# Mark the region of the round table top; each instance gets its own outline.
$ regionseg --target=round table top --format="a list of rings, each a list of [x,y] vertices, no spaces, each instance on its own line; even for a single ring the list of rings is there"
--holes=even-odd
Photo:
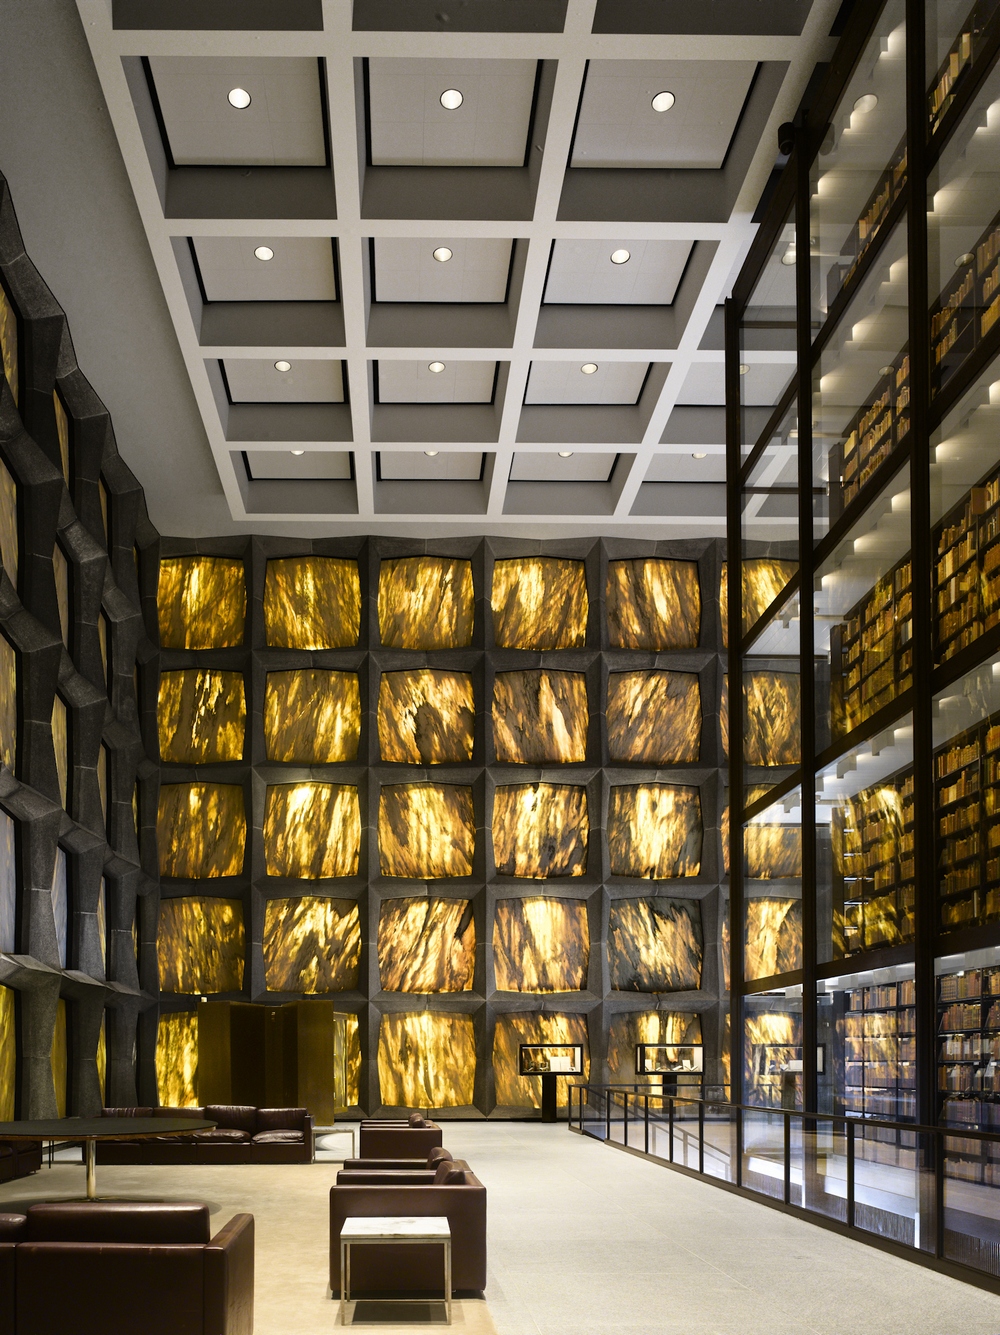
[[[187,1118],[147,1117],[101,1117],[97,1118],[63,1118],[13,1121],[0,1123],[0,1140],[37,1139],[63,1139],[72,1140],[108,1138],[147,1137],[157,1135],[179,1135],[215,1129],[217,1122]]]

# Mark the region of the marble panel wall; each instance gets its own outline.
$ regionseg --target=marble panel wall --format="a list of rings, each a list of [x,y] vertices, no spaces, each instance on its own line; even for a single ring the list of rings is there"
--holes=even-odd
[[[0,562],[12,585],[17,588],[19,539],[18,535],[17,510],[17,492],[15,483],[9,471],[0,460]]]
[[[435,1012],[382,1014],[378,1050],[378,1074],[382,1104],[388,1107],[427,1108],[465,1107],[473,1104],[476,1063],[476,1050],[473,1021],[470,1015]]]
[[[0,1121],[13,1121],[15,1113],[16,1073],[16,1032],[15,995],[13,989],[0,985]]]
[[[753,671],[744,674],[745,727],[744,742],[744,764],[751,766],[783,766],[798,765],[800,758],[800,676],[796,673],[769,671]]]
[[[173,649],[198,649],[232,647],[243,643],[246,610],[246,593],[244,563],[240,560],[201,556],[160,559],[157,601],[161,647]]]
[[[434,669],[385,672],[380,681],[377,724],[381,759],[386,762],[420,764],[463,763],[472,759],[474,741],[475,703],[471,674]]]
[[[0,809],[0,952],[11,953],[16,952],[16,907],[17,895],[16,828],[12,818]]]
[[[51,899],[55,929],[57,952],[61,967],[66,968],[68,959],[69,907],[69,874],[67,854],[61,847],[57,847],[51,893]]]
[[[0,762],[13,772],[16,767],[17,717],[17,663],[15,650],[6,638],[0,633]]]
[[[749,982],[802,969],[802,899],[770,897],[750,897],[745,900],[746,932],[744,974]]]
[[[451,784],[384,785],[380,792],[378,826],[379,857],[382,875],[422,880],[471,876],[475,844],[475,820],[472,788]]]
[[[357,644],[360,632],[361,608],[361,590],[358,564],[354,560],[312,555],[268,560],[266,568],[263,612],[266,644],[272,647],[309,650],[349,648]]]
[[[743,587],[742,626],[744,635],[780,595],[785,587],[799,569],[796,561],[768,557],[758,558],[746,558],[743,562]],[[720,612],[724,648],[728,648],[728,563],[723,561],[720,590]]]
[[[69,565],[63,552],[58,543],[53,548],[52,559],[61,637],[65,646],[69,647],[69,635],[71,614]]]
[[[70,764],[69,745],[69,734],[66,705],[59,695],[53,697],[50,726],[60,800],[63,807],[67,807],[68,791],[68,781]]]
[[[675,992],[700,988],[703,962],[703,933],[700,901],[663,898],[617,899],[611,901],[608,934],[608,950],[611,987],[617,990],[645,992]]]
[[[360,859],[361,827],[358,791],[355,786],[314,782],[267,786],[263,832],[267,876],[313,880],[357,875]]]
[[[584,562],[543,557],[524,557],[495,561],[491,597],[495,643],[498,647],[532,650],[548,650],[581,648],[585,646],[589,608]]]
[[[662,1088],[663,1076],[641,1076],[636,1074],[636,1049],[639,1044],[664,1045],[676,1051],[667,1055],[673,1060],[677,1059],[677,1048],[703,1044],[701,1017],[699,1013],[660,1011],[620,1012],[611,1016],[607,1050],[607,1064],[611,1083],[630,1084],[636,1083],[654,1088]]]
[[[496,673],[492,711],[494,745],[497,762],[519,764],[582,763],[586,758],[589,712],[585,674],[542,669]]]
[[[198,1068],[198,1016],[196,1011],[160,1014],[158,1025],[155,1058],[157,1091],[160,1105],[167,1107],[199,1106],[197,1078]]]
[[[611,762],[655,766],[697,762],[700,756],[702,721],[701,695],[698,675],[694,673],[642,670],[610,673],[608,681],[607,720],[609,754]]]
[[[660,879],[668,879],[698,875],[701,867],[703,832],[700,790],[694,786],[662,784],[611,787],[608,816],[608,840],[612,875]]]
[[[380,982],[383,991],[432,994],[471,991],[473,984],[476,947],[476,931],[471,900],[421,896],[384,899],[381,904],[378,931],[378,955]]]
[[[552,1013],[539,1014],[519,1012],[497,1015],[492,1058],[497,1106],[509,1108],[540,1108],[542,1101],[542,1078],[538,1076],[520,1076],[519,1071],[519,1049],[521,1044],[548,1043],[571,1043],[583,1045],[583,1074],[557,1078],[557,1106],[568,1106],[568,1085],[588,1082],[590,1075],[590,1050],[586,1017],[578,1014]]]
[[[215,763],[238,760],[243,757],[246,710],[242,673],[204,669],[185,669],[161,672],[158,699],[158,725],[161,761],[179,763]]]
[[[378,596],[378,612],[381,643],[384,648],[419,650],[435,650],[467,647],[472,641],[474,622],[474,589],[471,561],[457,559],[420,556],[381,561]]]
[[[267,673],[264,706],[264,727],[266,755],[269,760],[305,764],[353,762],[357,759],[361,732],[360,688],[357,673],[326,669],[313,668]]]
[[[361,929],[357,901],[305,895],[285,898],[269,898],[265,905],[263,951],[266,987],[269,991],[316,994],[358,989],[361,951]]]
[[[800,1015],[785,1013],[747,1014],[745,1021],[744,1074],[744,1102],[763,1106],[782,1107],[783,1081],[781,1068],[790,1057],[801,1059],[802,1024]],[[798,1096],[797,1102],[801,1107],[801,1087],[802,1075],[793,1077]]]
[[[19,345],[17,319],[13,308],[2,285],[0,285],[0,365],[13,395],[16,404],[19,399]]]
[[[196,879],[239,875],[243,868],[246,837],[246,820],[243,791],[239,786],[209,783],[162,784],[159,796],[157,822],[157,842],[160,874],[165,877]]]
[[[67,1115],[68,1070],[67,1002],[61,997],[57,1003],[56,1018],[52,1036],[50,1051],[50,1065],[55,1095],[56,1117],[63,1118]]]
[[[240,900],[209,897],[183,896],[161,900],[157,940],[157,956],[161,991],[176,994],[198,995],[242,991],[244,975],[245,941],[243,906]]]
[[[586,872],[589,835],[589,821],[586,788],[538,782],[533,784],[501,785],[495,789],[492,828],[495,865],[499,875],[530,879],[583,876]]]
[[[766,879],[799,878],[802,874],[802,840],[800,827],[788,824],[770,824],[751,822],[744,828],[744,874],[747,879]]]
[[[497,991],[544,993],[578,991],[586,988],[590,953],[587,907],[584,900],[549,897],[501,898],[496,904],[493,932],[493,958]]]
[[[70,486],[70,426],[64,406],[57,391],[53,390],[52,397],[63,478]]]
[[[611,560],[608,569],[606,592],[606,611],[609,641],[613,648],[637,649],[658,651],[696,648],[699,642],[701,623],[701,597],[697,562],[662,559]]]

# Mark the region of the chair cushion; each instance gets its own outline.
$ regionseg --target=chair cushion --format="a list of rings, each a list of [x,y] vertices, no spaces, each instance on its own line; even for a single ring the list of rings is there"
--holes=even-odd
[[[453,1160],[453,1156],[450,1151],[443,1147],[436,1147],[429,1152],[426,1161],[428,1169],[436,1169],[439,1163]]]
[[[95,1202],[79,1201],[48,1203],[30,1206],[27,1213],[28,1240],[34,1242],[82,1242],[155,1244],[172,1243],[207,1243],[210,1239],[209,1206],[199,1203]]]
[[[256,1115],[256,1133],[264,1133],[278,1131],[291,1131],[304,1132],[307,1113],[307,1108],[259,1108]]]
[[[17,1213],[0,1213],[0,1241],[6,1242],[19,1240],[26,1235],[27,1219],[25,1215]]]
[[[257,1132],[257,1110],[254,1106],[236,1105],[207,1105],[204,1110],[205,1119],[216,1122],[219,1128],[244,1131],[249,1138]]]
[[[444,1160],[438,1164],[433,1180],[435,1185],[466,1185],[465,1169],[458,1168],[451,1160]]]
[[[152,1110],[152,1115],[156,1117],[177,1119],[186,1118],[193,1120],[206,1120],[204,1109],[199,1107],[157,1107]]]
[[[218,1127],[212,1130],[194,1132],[184,1138],[195,1140],[199,1142],[220,1143],[248,1143],[252,1137],[245,1131],[229,1128]],[[163,1138],[172,1140],[173,1136]]]
[[[424,1127],[426,1124],[425,1120],[421,1114],[417,1113],[412,1113],[408,1119],[408,1125],[412,1127]]]
[[[261,1132],[253,1137],[253,1144],[302,1144],[304,1140],[304,1133],[300,1131],[288,1130],[274,1130]]]

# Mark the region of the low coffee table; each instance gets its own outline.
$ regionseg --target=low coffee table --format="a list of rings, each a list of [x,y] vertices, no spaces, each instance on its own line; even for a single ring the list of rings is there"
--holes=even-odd
[[[346,1325],[346,1303],[350,1301],[350,1255],[352,1246],[375,1243],[412,1244],[442,1243],[444,1250],[445,1299],[448,1325],[452,1322],[452,1274],[451,1233],[448,1219],[442,1216],[406,1217],[349,1217],[344,1220],[340,1234],[341,1268],[340,1323]],[[383,1299],[378,1301],[393,1302],[413,1301],[408,1299]]]
[[[86,1178],[86,1199],[96,1200],[96,1160],[95,1147],[97,1139],[148,1138],[154,1136],[191,1134],[195,1132],[214,1129],[216,1122],[183,1118],[147,1117],[143,1118],[106,1117],[27,1120],[0,1123],[0,1140],[83,1141],[85,1148]]]

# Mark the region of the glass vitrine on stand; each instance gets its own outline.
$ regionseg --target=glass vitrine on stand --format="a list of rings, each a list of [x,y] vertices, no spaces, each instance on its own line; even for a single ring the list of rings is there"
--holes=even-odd
[[[553,1122],[557,1121],[557,1079],[569,1075],[582,1075],[584,1068],[583,1044],[537,1043],[519,1044],[519,1075],[524,1076],[540,1076],[542,1085],[542,1122]]]

